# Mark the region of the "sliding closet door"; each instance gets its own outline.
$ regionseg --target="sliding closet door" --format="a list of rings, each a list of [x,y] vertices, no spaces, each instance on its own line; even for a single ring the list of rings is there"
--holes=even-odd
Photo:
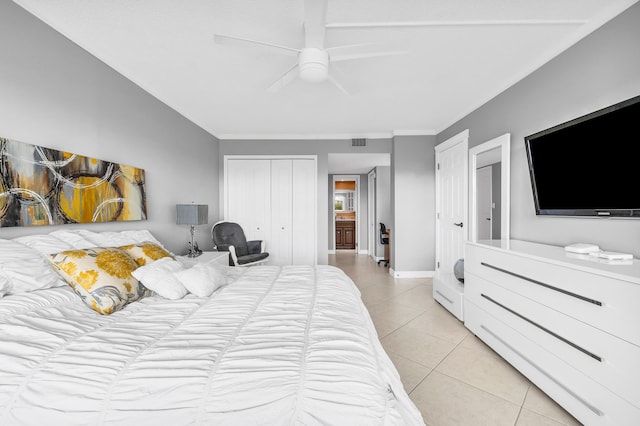
[[[260,239],[266,242],[266,249],[269,253],[268,265],[304,264],[311,265],[317,264],[317,211],[317,170],[315,157],[292,157],[271,158],[233,156],[225,159],[225,220],[237,222],[242,226],[248,239]]]
[[[271,226],[270,211],[271,197],[270,190],[271,160],[245,159],[235,159],[227,161],[226,180],[226,193],[225,220],[239,223],[243,229],[248,240],[262,240],[268,242],[272,239],[270,231]]]
[[[293,216],[292,221],[292,264],[316,264],[316,258],[315,236],[317,223],[316,214],[316,176],[317,174],[314,160],[306,159],[293,160],[292,169],[292,201],[293,205],[292,212]]]
[[[292,264],[292,210],[293,206],[292,193],[292,183],[293,179],[292,172],[292,160],[272,160],[271,165],[271,237],[268,246],[268,250],[270,254],[270,264],[275,265],[283,265]]]

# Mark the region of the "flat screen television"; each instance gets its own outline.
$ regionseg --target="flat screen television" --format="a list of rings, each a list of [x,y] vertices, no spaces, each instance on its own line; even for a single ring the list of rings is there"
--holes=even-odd
[[[525,142],[534,200],[537,215],[621,217],[640,218],[640,95],[625,101],[525,137]]]

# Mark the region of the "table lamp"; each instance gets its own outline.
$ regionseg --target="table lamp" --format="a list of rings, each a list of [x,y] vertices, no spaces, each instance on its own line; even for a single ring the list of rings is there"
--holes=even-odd
[[[189,246],[188,257],[196,257],[203,253],[197,247],[197,243],[194,242],[195,225],[208,224],[208,205],[201,205],[193,203],[191,204],[180,204],[176,205],[176,209],[177,217],[176,224],[181,225],[190,225],[191,242]]]

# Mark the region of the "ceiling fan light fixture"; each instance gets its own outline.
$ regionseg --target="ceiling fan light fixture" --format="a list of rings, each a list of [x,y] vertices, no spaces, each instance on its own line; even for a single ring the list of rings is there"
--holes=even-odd
[[[304,81],[315,83],[325,81],[328,77],[329,56],[326,50],[315,48],[305,48],[300,51],[298,58],[299,76]]]

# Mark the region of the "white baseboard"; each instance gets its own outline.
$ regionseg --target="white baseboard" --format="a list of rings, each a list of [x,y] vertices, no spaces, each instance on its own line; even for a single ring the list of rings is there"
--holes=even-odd
[[[328,250],[328,254],[336,254],[336,251],[334,250]]]
[[[368,250],[362,250],[358,251],[358,254],[367,255],[369,254]]]
[[[430,278],[435,275],[435,271],[397,271],[391,268],[390,267],[389,272],[392,277],[397,278]]]

